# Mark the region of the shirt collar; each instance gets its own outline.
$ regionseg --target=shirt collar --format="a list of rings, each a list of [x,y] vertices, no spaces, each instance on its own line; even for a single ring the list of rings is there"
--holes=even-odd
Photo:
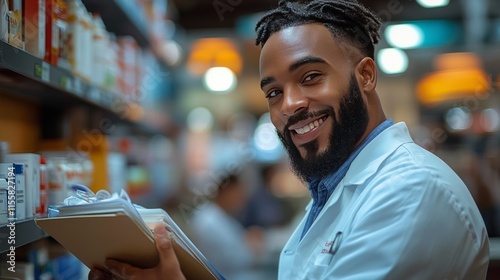
[[[336,187],[341,180],[345,175],[351,164],[364,147],[383,131],[394,124],[392,119],[386,119],[368,134],[368,135],[363,141],[339,168],[338,170],[328,175],[323,178],[313,178],[309,180],[308,185],[312,197],[315,203],[324,203],[333,192]]]

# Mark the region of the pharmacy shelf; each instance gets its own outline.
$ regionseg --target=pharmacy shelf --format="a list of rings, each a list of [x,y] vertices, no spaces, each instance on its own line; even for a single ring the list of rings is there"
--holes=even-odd
[[[44,231],[37,227],[33,219],[29,219],[15,222],[15,228],[11,235],[11,229],[6,225],[0,226],[0,254],[7,252],[11,246],[19,247],[25,245],[43,238],[48,237],[48,236]],[[9,244],[9,240],[14,240],[15,244]],[[10,235],[13,238],[9,239]]]
[[[107,30],[119,36],[128,35],[134,37],[141,47],[150,48],[151,45],[146,16],[144,11],[139,9],[138,5],[135,1],[125,0],[83,0],[83,2],[89,12],[94,13],[98,13],[102,18]]]
[[[127,124],[137,131],[142,133],[153,134],[164,134],[164,129],[140,122],[128,119],[123,112],[123,109],[127,104],[123,98],[117,94],[102,89],[85,81],[74,75],[68,70],[50,64],[41,59],[34,56],[7,43],[0,41],[0,88],[6,92],[42,104],[47,107],[76,106],[85,105],[103,112],[114,122]]]

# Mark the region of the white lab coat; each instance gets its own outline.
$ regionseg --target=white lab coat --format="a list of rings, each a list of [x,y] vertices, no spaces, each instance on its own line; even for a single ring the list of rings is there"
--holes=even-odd
[[[344,179],[340,182],[323,209],[302,240],[300,238],[307,214],[290,238],[280,255],[279,278],[288,280],[305,279],[317,280],[322,279],[362,280],[366,279],[425,280],[485,279],[489,258],[488,236],[481,216],[467,188],[455,173],[442,160],[413,143],[405,123],[398,123],[382,132],[365,147],[353,162]]]

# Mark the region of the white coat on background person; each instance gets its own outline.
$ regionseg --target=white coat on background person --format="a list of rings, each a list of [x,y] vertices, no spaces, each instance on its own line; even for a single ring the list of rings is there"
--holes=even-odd
[[[330,197],[320,214],[300,241],[306,217],[299,225],[282,252],[279,267],[279,279],[287,280],[304,279],[392,279],[396,280],[449,279],[462,279],[466,280],[485,279],[489,258],[488,236],[484,227],[478,227],[483,221],[468,190],[459,177],[441,160],[413,142],[404,123],[398,123],[386,129],[364,148],[352,163],[347,173]]]
[[[228,280],[254,280],[257,276],[255,268],[260,244],[263,240],[258,231],[249,230],[245,229],[241,223],[234,217],[238,212],[245,207],[248,199],[248,191],[245,184],[235,175],[230,175],[226,178],[222,178],[217,192],[212,200],[197,207],[193,212],[188,222],[190,237],[194,243],[202,253],[219,272]]]

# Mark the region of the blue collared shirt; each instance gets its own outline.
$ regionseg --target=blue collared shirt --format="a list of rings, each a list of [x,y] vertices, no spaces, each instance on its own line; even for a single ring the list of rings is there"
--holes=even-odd
[[[301,238],[303,237],[313,223],[316,218],[337,186],[346,174],[351,164],[356,157],[365,146],[378,135],[387,128],[394,124],[391,119],[387,119],[376,127],[356,149],[340,167],[338,170],[330,175],[323,178],[314,178],[309,182],[308,187],[312,196],[313,202],[310,212],[302,232]]]

